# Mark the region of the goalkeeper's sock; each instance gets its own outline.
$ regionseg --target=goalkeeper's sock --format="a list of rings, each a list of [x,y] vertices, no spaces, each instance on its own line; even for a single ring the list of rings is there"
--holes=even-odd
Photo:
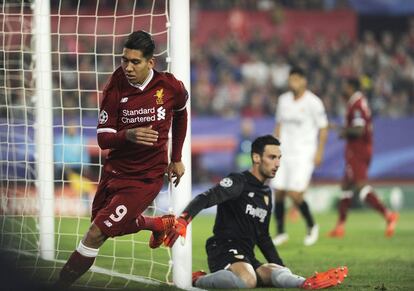
[[[90,248],[86,246],[80,241],[78,248],[72,254],[60,272],[58,281],[55,284],[56,290],[61,289],[65,289],[69,287],[90,268],[93,264],[98,253],[99,249]]]
[[[271,279],[273,286],[280,288],[298,288],[302,286],[306,279],[300,276],[293,274],[290,269],[289,269],[285,267],[279,267],[281,268],[276,268],[271,271]]]
[[[310,212],[309,206],[308,205],[306,201],[302,201],[302,203],[298,205],[298,207],[300,211],[306,222],[308,229],[311,229],[314,225],[314,220]]]
[[[195,282],[195,287],[204,288],[211,288],[230,289],[243,288],[247,288],[246,283],[232,272],[228,270],[219,270],[219,271],[199,277]]]

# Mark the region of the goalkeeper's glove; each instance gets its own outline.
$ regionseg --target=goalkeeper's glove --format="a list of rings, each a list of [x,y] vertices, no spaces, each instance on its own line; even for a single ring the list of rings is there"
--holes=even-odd
[[[177,222],[175,226],[168,231],[164,240],[164,245],[171,248],[174,244],[178,238],[180,236],[184,238],[185,240],[186,234],[187,226],[189,223],[191,219],[188,219],[186,214],[182,214],[181,216],[177,218]]]

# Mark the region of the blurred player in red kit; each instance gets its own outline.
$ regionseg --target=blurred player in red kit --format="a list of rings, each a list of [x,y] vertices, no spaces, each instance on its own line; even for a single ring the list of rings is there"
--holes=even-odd
[[[351,205],[353,196],[358,194],[361,201],[366,203],[383,215],[387,224],[385,236],[390,237],[394,234],[395,227],[399,216],[398,214],[387,209],[378,198],[372,186],[367,183],[369,165],[371,160],[373,147],[372,142],[373,129],[370,109],[367,101],[365,97],[360,91],[360,84],[357,78],[348,78],[344,84],[344,94],[347,104],[345,126],[339,129],[339,137],[346,139],[345,158],[345,173],[342,185],[343,194],[339,204],[339,218],[335,228],[328,234],[332,237],[342,237],[345,233],[345,223],[348,209]]]
[[[116,69],[104,89],[97,130],[98,145],[103,149],[110,149],[104,165],[101,179],[92,206],[91,226],[62,269],[56,286],[64,289],[68,287],[90,268],[98,254],[99,248],[107,238],[135,233],[141,230],[151,230],[152,234],[149,245],[153,249],[162,244],[166,231],[173,227],[176,221],[173,215],[165,215],[161,217],[149,217],[141,215],[158,194],[162,187],[164,175],[167,171],[169,179],[177,186],[184,172],[184,166],[180,159],[187,128],[187,113],[186,106],[188,95],[183,83],[175,78],[172,74],[154,71],[154,56],[155,44],[150,34],[144,31],[136,31],[129,35],[124,45],[121,61],[121,66]],[[167,147],[168,133],[172,125],[172,145],[171,162],[168,163]]]

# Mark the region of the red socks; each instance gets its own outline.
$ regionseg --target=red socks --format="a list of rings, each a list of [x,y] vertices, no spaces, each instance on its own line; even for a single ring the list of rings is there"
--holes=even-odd
[[[387,211],[386,207],[383,204],[378,198],[373,191],[372,191],[368,193],[365,199],[365,202],[371,206],[373,208],[379,212],[385,217],[386,217]]]
[[[66,263],[63,267],[59,275],[59,280],[55,283],[54,290],[65,289],[70,286],[92,266],[99,251],[99,249],[92,248],[86,246],[80,241],[78,248],[71,255]]]
[[[95,260],[95,257],[88,257],[81,255],[78,251],[74,251],[62,269],[60,273],[59,278],[55,285],[56,287],[64,289],[70,286],[92,266]]]
[[[137,225],[139,230],[149,230],[158,232],[159,231],[163,231],[164,229],[164,227],[163,222],[161,217],[153,217],[140,215],[136,220]]]
[[[352,201],[352,198],[342,198],[344,199],[340,200],[339,207],[339,219],[338,223],[343,223],[345,222],[348,210],[351,205]]]

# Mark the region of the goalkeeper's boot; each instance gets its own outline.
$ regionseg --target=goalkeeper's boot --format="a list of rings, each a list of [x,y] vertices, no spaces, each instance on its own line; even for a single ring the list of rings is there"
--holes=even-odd
[[[150,248],[154,248],[153,249],[157,248],[162,244],[164,239],[167,232],[174,227],[176,223],[176,219],[174,215],[162,215],[164,216],[160,217],[162,225],[161,230],[157,231],[154,230],[151,235],[149,243]]]
[[[387,224],[385,234],[386,237],[392,237],[394,233],[395,229],[397,223],[399,218],[399,214],[396,212],[391,212],[386,216]]]
[[[342,283],[347,276],[348,272],[348,268],[345,266],[339,267],[331,269],[325,272],[320,273],[316,273],[312,276],[306,279],[304,283],[302,284],[301,288],[309,290],[321,289],[326,288],[332,287]]]
[[[201,277],[205,276],[207,273],[202,270],[194,272],[192,274],[192,284],[195,288],[196,284],[196,281]]]
[[[335,228],[331,231],[328,233],[329,237],[336,238],[340,238],[344,237],[345,233],[345,224],[343,223],[338,223]]]

